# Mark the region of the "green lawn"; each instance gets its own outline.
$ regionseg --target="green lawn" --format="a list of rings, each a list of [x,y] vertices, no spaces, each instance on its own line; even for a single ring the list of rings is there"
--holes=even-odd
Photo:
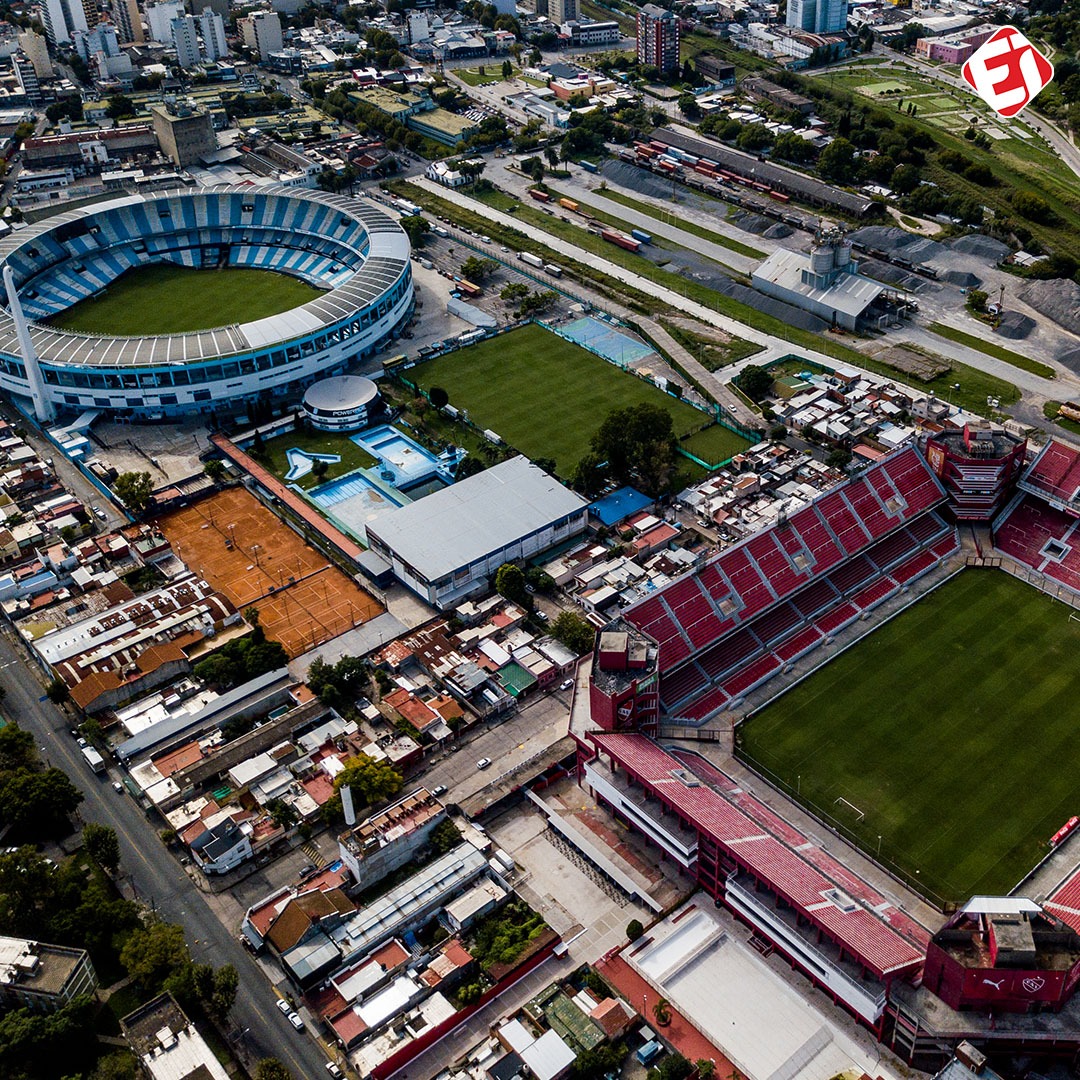
[[[57,328],[113,336],[130,336],[183,333],[256,320],[297,307],[321,295],[322,291],[296,278],[274,272],[245,268],[202,270],[157,264],[129,270],[97,297],[89,298],[56,315],[49,323]]]
[[[747,447],[747,440],[719,424],[715,424],[696,433],[680,443],[683,448],[707,463],[714,466],[722,464]]]
[[[485,71],[480,73],[480,64],[476,67],[454,69],[453,74],[472,87],[505,81],[502,74],[502,63],[497,63],[482,65]],[[515,67],[511,76],[512,79],[518,74],[519,69]]]
[[[1056,373],[1052,367],[1034,359],[1024,356],[986,339],[934,321],[928,328],[939,336],[984,353],[1026,371],[1048,378],[1054,378]]]
[[[1078,810],[1075,779],[1075,733],[1080,717],[1080,688],[1072,666],[1080,644],[1080,624],[1069,619],[1071,609],[1000,571],[968,569],[827,665],[738,729],[739,752],[781,777],[812,808],[816,806],[856,833],[871,853],[880,847],[882,861],[896,865],[928,894],[958,902],[974,894],[1005,895],[1047,853],[1047,839]],[[861,820],[840,799],[844,799],[866,813]]]
[[[559,476],[567,478],[588,449],[591,438],[609,411],[645,401],[666,406],[671,412],[677,436],[699,429],[709,418],[691,406],[673,399],[649,384],[534,324],[423,364],[409,373],[425,391],[435,384],[447,390],[451,405],[468,410],[470,420],[480,428],[490,429],[527,456],[554,458]],[[747,442],[731,435],[743,448]]]
[[[307,489],[356,469],[376,466],[377,460],[344,435],[314,431],[308,432],[294,431],[268,440],[264,444],[264,456],[258,458],[270,471],[282,479],[289,469],[286,453],[287,449],[296,448],[314,453],[337,454],[342,458],[339,463],[330,464],[324,478],[320,481],[312,472],[294,482],[299,486]]]

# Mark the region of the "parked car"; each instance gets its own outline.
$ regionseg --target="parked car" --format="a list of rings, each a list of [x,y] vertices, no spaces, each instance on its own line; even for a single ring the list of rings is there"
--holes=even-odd
[[[293,1012],[291,1006],[287,1000],[279,997],[276,1001],[276,1005],[279,1010],[280,1011],[287,1016]]]
[[[477,763],[477,769],[482,770],[487,769],[492,763],[491,759],[487,757],[482,757]]]
[[[439,784],[430,790],[431,796],[440,797],[447,793],[447,786]]]
[[[118,781],[114,781],[112,785],[114,791],[118,793],[123,793],[124,789],[122,782]]]
[[[328,1061],[325,1065],[326,1071],[337,1080],[343,1076],[342,1070],[340,1068],[334,1061]]]
[[[561,691],[565,691],[570,690],[573,686],[573,679],[566,679],[561,683],[559,688]]]
[[[296,1031],[304,1031],[304,1022],[297,1012],[289,1012],[287,1019]]]

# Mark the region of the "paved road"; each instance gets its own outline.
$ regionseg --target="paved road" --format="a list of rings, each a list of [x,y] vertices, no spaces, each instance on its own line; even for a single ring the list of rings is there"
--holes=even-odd
[[[166,920],[182,924],[194,959],[219,965],[231,962],[240,974],[240,987],[231,1020],[247,1033],[242,1050],[248,1061],[276,1056],[292,1071],[295,1080],[312,1080],[325,1076],[325,1054],[309,1036],[295,1032],[274,1005],[273,995],[260,968],[216,916],[175,858],[166,852],[156,835],[156,827],[129,796],[115,793],[110,782],[119,775],[97,776],[90,772],[69,733],[69,718],[48,701],[40,701],[41,687],[18,648],[6,635],[0,635],[0,676],[7,691],[3,712],[35,735],[49,763],[66,771],[87,798],[80,808],[82,819],[111,825],[119,836],[125,891],[152,905]]]

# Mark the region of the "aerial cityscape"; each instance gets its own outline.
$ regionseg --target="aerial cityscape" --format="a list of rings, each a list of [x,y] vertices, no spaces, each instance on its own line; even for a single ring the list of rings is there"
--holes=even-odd
[[[0,1079],[36,1080],[1067,1080],[1080,1074],[1080,680],[1080,304],[1080,7],[1054,0],[69,0],[2,1],[0,31]]]

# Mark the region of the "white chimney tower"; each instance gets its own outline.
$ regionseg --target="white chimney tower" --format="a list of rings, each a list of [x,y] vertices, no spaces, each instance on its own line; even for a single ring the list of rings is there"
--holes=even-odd
[[[344,785],[340,790],[343,811],[346,824],[351,827],[355,825],[356,821],[356,817],[352,794],[350,786]]]
[[[30,337],[29,328],[18,297],[11,265],[5,265],[3,269],[3,279],[7,295],[9,309],[13,319],[34,407],[35,417],[40,423],[49,423],[55,419],[55,412],[48,398],[38,359]]]

